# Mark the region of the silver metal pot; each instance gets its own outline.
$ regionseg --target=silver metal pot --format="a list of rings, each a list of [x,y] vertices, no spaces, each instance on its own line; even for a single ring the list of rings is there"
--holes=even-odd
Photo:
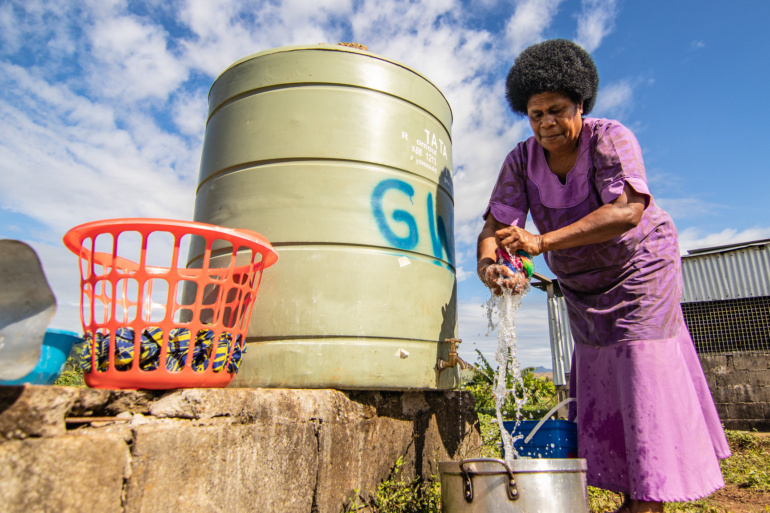
[[[441,482],[443,513],[589,513],[586,479],[586,461],[582,459],[525,459],[507,460],[484,458],[439,463]]]

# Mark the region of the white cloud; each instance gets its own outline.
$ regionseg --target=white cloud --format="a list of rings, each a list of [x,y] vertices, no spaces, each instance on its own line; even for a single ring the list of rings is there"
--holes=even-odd
[[[483,210],[486,206],[491,190],[491,185],[488,192],[482,189],[477,189],[479,200],[477,204],[473,205],[474,209],[478,209],[478,215],[476,219],[471,219],[462,223],[456,222],[455,227],[455,239],[460,247],[465,248],[469,248],[461,251],[456,251],[456,258],[458,263],[468,261],[469,265],[472,261],[475,267],[475,249],[478,236],[484,226],[484,221],[481,217]]]
[[[551,367],[551,355],[547,313],[546,294],[533,288],[523,300],[521,309],[517,313],[515,322],[518,340],[517,349],[519,363],[523,366],[540,366]],[[482,300],[464,302],[460,301],[458,305],[458,323],[460,338],[464,341],[459,349],[460,356],[471,363],[477,360],[476,350],[480,351],[489,361],[493,362],[497,347],[497,336],[495,330],[487,336],[488,328],[488,320],[485,309],[482,304],[486,299]]]
[[[690,51],[694,51],[699,50],[706,47],[706,45],[703,41],[695,40],[690,43],[689,49]]]
[[[483,30],[475,30],[464,27],[458,19],[459,2],[455,0],[439,0],[413,3],[405,0],[397,0],[386,3],[365,2],[350,18],[354,41],[368,45],[370,51],[384,55],[412,67],[435,83],[450,99],[450,103],[455,107],[451,97],[453,88],[459,88],[467,81],[472,79],[496,63],[495,55],[490,46],[491,39],[490,34]]]
[[[602,39],[612,32],[617,14],[617,0],[582,0],[581,5],[582,11],[578,18],[577,35],[576,42],[583,47],[589,52],[592,52],[600,46]]]
[[[518,0],[513,14],[508,21],[505,30],[506,39],[511,45],[510,50],[515,56],[528,46],[538,42],[542,39],[543,33],[551,24],[553,17],[557,14],[559,6],[562,0]]]
[[[478,90],[469,92],[466,105],[473,105],[473,100],[479,106],[478,110],[466,117],[464,122],[457,127],[454,147],[455,159],[455,167],[462,169],[456,174],[455,183],[456,196],[455,217],[457,224],[477,223],[486,206],[505,157],[526,134],[530,124],[525,120],[516,120],[505,112],[506,107],[502,93],[498,94],[486,94]]]
[[[94,60],[89,66],[91,86],[99,96],[115,99],[128,103],[147,98],[154,98],[164,100],[187,79],[187,67],[170,52],[167,46],[167,34],[162,27],[130,15],[121,15],[98,20],[90,32]]]
[[[14,5],[11,3],[0,5],[0,39],[2,46],[11,51],[17,51],[21,46],[21,32],[20,28],[16,22],[16,17],[14,13]]]
[[[124,115],[121,120],[122,128],[118,128],[116,113],[110,108],[73,93],[64,86],[51,84],[35,78],[18,66],[0,64],[0,85],[7,90],[14,90],[17,96],[0,100],[0,144],[4,157],[0,163],[0,200],[4,207],[35,219],[59,236],[72,226],[92,219],[116,217],[156,217],[189,218],[192,208],[192,197],[197,167],[189,145],[181,137],[162,131],[149,117],[137,113]]]
[[[258,31],[249,32],[238,20],[239,14],[236,2],[227,1],[188,0],[183,2],[178,13],[180,20],[192,33],[192,37],[180,39],[179,43],[186,53],[186,58],[192,67],[202,71],[208,75],[215,76],[236,60],[265,47],[257,43]],[[273,5],[269,4],[251,15],[260,17],[262,22],[269,21],[276,9]],[[260,23],[264,27],[269,27],[271,23]]]
[[[341,22],[352,9],[352,0],[331,0],[312,2],[295,0],[278,3],[253,1],[241,2],[230,0],[185,0],[178,14],[180,19],[192,33],[192,37],[177,41],[184,50],[185,60],[193,68],[215,77],[235,61],[252,54],[275,47],[341,41],[342,32],[337,22]]]
[[[679,245],[681,254],[685,254],[689,250],[728,245],[770,238],[770,227],[754,227],[739,231],[735,229],[728,228],[716,233],[704,233],[704,231],[695,227],[689,227],[679,232]]]
[[[205,129],[206,121],[208,110],[208,102],[207,95],[205,90],[199,90],[194,92],[190,92],[182,90],[175,94],[171,104],[171,115],[175,124],[181,133],[195,137],[201,140]]]
[[[463,267],[458,267],[456,270],[456,278],[458,282],[460,282],[464,281],[469,278],[475,276],[475,273],[470,271],[466,271]]]
[[[617,82],[601,87],[598,93],[596,105],[591,113],[592,116],[619,119],[624,118],[630,111],[633,104],[633,87],[628,79]]]
[[[59,59],[64,56],[71,55],[76,47],[73,25],[78,6],[67,2],[52,2],[44,0],[6,0],[0,7],[0,54],[13,53],[25,47],[34,47],[38,50],[46,53],[49,58],[54,57]]]
[[[706,216],[712,216],[719,215],[726,207],[723,205],[707,202],[698,198],[660,198],[656,197],[655,200],[674,220],[679,220],[697,218],[702,218]]]

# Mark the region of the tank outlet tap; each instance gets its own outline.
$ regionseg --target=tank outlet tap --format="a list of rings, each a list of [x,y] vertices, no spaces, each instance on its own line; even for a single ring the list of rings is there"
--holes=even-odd
[[[436,368],[438,375],[437,382],[440,381],[440,376],[442,371],[447,368],[459,366],[460,370],[464,370],[470,365],[459,357],[457,351],[457,346],[463,341],[460,339],[450,338],[443,341],[450,344],[448,360],[437,358]]]

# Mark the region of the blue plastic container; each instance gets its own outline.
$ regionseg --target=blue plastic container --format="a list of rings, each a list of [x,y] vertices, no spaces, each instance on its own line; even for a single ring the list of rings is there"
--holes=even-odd
[[[512,436],[523,435],[521,439],[514,442],[514,448],[520,456],[534,458],[577,458],[577,423],[564,420],[546,420],[529,442],[525,444],[524,440],[540,421],[534,420],[529,421],[521,421],[517,427],[515,421],[503,421],[504,427]]]
[[[45,334],[41,348],[41,354],[37,364],[26,376],[16,380],[0,381],[0,385],[18,385],[27,384],[50,385],[54,383],[61,373],[66,360],[74,345],[82,340],[81,336],[73,332],[54,329],[48,329]]]

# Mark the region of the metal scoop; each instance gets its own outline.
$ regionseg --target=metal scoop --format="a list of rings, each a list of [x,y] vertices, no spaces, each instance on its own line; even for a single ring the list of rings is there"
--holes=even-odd
[[[0,380],[11,380],[20,378],[28,374],[36,365],[39,359],[45,332],[56,310],[56,300],[46,279],[41,264],[35,251],[25,243],[14,240],[0,240]]]

